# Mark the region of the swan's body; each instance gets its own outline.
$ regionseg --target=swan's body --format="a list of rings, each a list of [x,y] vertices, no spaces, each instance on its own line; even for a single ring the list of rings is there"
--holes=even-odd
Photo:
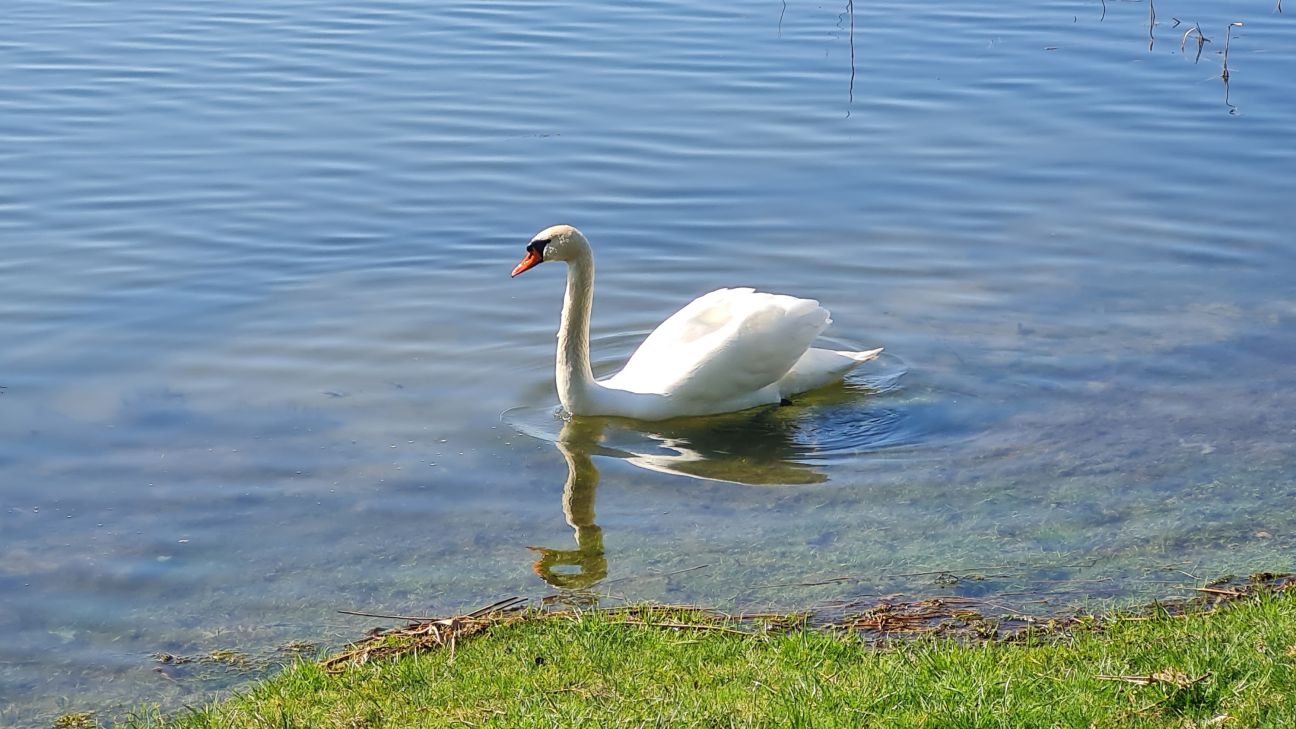
[[[729,412],[778,403],[789,397],[836,381],[854,367],[877,357],[881,349],[858,352],[819,349],[809,346],[830,323],[829,312],[813,300],[759,292],[749,288],[721,289],[699,297],[663,322],[638,348],[620,372],[602,381],[595,381],[590,367],[588,334],[593,292],[594,265],[588,240],[572,226],[560,225],[541,231],[528,246],[528,256],[514,269],[514,276],[544,261],[559,260],[568,263],[568,276],[558,340],[556,378],[560,402],[571,415],[617,416],[651,420]]]

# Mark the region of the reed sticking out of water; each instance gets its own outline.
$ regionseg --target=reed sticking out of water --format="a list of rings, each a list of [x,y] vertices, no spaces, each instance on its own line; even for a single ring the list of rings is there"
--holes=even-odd
[[[1151,51],[1155,42],[1154,31],[1154,27],[1156,23],[1156,15],[1153,0],[1148,0],[1149,14],[1148,19],[1149,51]]]
[[[853,88],[856,70],[855,63],[855,55],[854,32],[855,25],[853,0],[847,0],[847,10],[849,17],[849,38],[851,71],[848,92],[848,102],[853,104]]]
[[[1242,21],[1236,21],[1229,24],[1226,29],[1226,43],[1223,52],[1223,64],[1221,78],[1227,83],[1229,79],[1229,70],[1228,66],[1229,48],[1231,40],[1231,31],[1232,27],[1240,27],[1244,25]]]
[[[854,12],[854,0],[846,0],[843,12],[837,15],[837,28],[841,30],[843,22],[848,24],[848,34],[850,69],[850,75],[848,89],[848,105],[846,113],[847,118],[851,116],[850,107],[853,103],[853,91],[856,74],[856,58],[854,38],[855,23]]]
[[[1194,34],[1196,35],[1197,49],[1195,63],[1199,62],[1203,47],[1206,42],[1211,40],[1205,37],[1200,28],[1199,23],[1196,23],[1185,32],[1181,40],[1181,53],[1184,51],[1187,39]]]

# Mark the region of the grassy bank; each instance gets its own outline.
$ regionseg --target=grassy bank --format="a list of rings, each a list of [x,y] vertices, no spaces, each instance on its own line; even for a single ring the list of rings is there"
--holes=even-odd
[[[837,726],[1296,727],[1296,594],[1258,594],[1213,610],[1205,607],[1177,615],[1161,610],[1080,621],[1062,631],[1042,632],[1011,641],[976,642],[930,637],[872,645],[853,633],[800,628],[765,630],[751,623],[727,623],[684,612],[594,613],[508,621],[449,647],[365,663],[332,674],[313,663],[302,663],[232,699],[164,719],[146,713],[127,722],[130,727],[346,727],[694,725]]]

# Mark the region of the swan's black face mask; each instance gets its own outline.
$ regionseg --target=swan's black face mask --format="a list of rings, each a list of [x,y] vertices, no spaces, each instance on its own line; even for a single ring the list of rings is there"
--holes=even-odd
[[[514,277],[543,262],[543,256],[545,248],[550,241],[548,239],[532,240],[526,248],[527,254],[517,265],[512,272],[510,277]]]

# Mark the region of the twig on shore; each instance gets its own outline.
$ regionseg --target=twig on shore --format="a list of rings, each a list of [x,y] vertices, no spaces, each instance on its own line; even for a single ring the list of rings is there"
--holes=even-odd
[[[435,620],[435,617],[382,614],[376,613],[338,609],[336,612],[349,615],[387,619],[413,621],[428,621]]]
[[[376,613],[342,609],[337,609],[338,613],[365,617],[422,622],[429,622],[441,619],[433,616],[414,616]],[[512,609],[526,600],[519,597],[512,597],[490,604],[461,617],[474,618],[492,612]]]
[[[1193,590],[1200,592],[1211,594],[1220,595],[1235,598],[1244,597],[1249,593],[1232,589],[1205,587],[1198,587]]]
[[[753,633],[719,625],[704,623],[651,622],[632,620],[624,620],[620,621],[610,621],[613,625],[631,625],[648,627],[724,632],[751,637]]]
[[[515,596],[503,599],[467,614],[466,617],[475,618],[494,612],[515,610],[521,606],[521,604],[526,602],[525,598]]]
[[[1147,675],[1095,675],[1096,680],[1124,682],[1142,686],[1157,684],[1166,684],[1175,686],[1181,689],[1190,687],[1208,678],[1212,675],[1209,671],[1192,679],[1176,669],[1164,669]]]

